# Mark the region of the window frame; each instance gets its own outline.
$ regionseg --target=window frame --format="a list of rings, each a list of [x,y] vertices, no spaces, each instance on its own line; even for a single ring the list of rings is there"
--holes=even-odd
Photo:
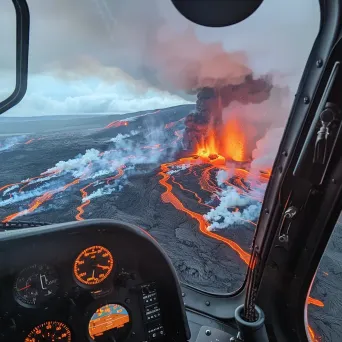
[[[15,88],[11,95],[6,99],[0,102],[0,115],[7,111],[18,104],[23,98],[26,93],[27,88],[28,72],[29,39],[30,18],[29,9],[26,0],[12,0],[15,9],[16,15],[16,83]]]
[[[342,152],[342,143],[338,146],[327,178],[321,186],[313,186],[306,177],[296,177],[293,173],[300,153],[319,105],[328,80],[336,60],[342,60],[342,23],[341,19],[342,0],[320,0],[321,12],[321,27],[304,72],[276,160],[274,170],[265,198],[262,214],[258,228],[254,249],[260,252],[262,265],[259,291],[257,297],[257,302],[265,312],[269,335],[276,341],[308,341],[308,335],[306,329],[306,302],[313,279],[320,261],[342,209],[342,180],[340,176],[342,172],[342,164],[339,156]],[[291,195],[299,203],[303,203],[305,209],[292,224],[290,234],[291,243],[286,246],[280,244],[278,240],[281,219],[285,206],[281,202],[281,198],[289,198]]]

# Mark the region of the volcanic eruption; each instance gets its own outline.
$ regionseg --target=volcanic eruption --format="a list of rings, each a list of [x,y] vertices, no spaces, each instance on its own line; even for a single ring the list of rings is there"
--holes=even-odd
[[[243,162],[250,160],[250,148],[246,148],[249,142],[245,141],[245,135],[243,131],[243,123],[236,113],[230,113],[228,120],[224,124],[223,115],[223,109],[228,107],[234,100],[242,104],[258,104],[268,99],[272,88],[272,84],[270,79],[266,77],[255,79],[250,73],[240,85],[219,85],[214,88],[205,87],[200,89],[197,94],[196,109],[187,116],[185,120],[185,129],[183,137],[183,148],[186,152],[194,153],[200,156],[209,158],[214,161],[215,156],[222,156],[227,160],[231,160],[237,162]]]

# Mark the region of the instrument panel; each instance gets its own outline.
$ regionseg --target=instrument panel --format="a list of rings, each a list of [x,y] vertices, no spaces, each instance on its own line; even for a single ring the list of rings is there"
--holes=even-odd
[[[114,221],[102,220],[90,220],[81,222],[26,229],[16,232],[2,233],[0,237],[0,341],[17,341],[28,342],[51,341],[115,341],[119,342],[130,341],[148,342],[153,341],[186,341],[190,336],[178,281],[169,259],[153,239],[139,228]]]

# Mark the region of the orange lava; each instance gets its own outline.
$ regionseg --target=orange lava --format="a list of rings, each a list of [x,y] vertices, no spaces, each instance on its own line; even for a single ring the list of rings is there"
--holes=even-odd
[[[6,189],[7,188],[20,184],[20,182],[18,183],[14,183],[5,185],[0,188],[0,191],[2,191]]]
[[[314,331],[310,325],[308,323],[307,327],[311,341],[314,342],[319,342],[320,340],[320,338],[316,336],[315,332]],[[321,301],[317,299],[310,297],[308,297],[307,302],[307,304],[311,304],[320,307],[324,307],[324,303]]]
[[[317,342],[321,341],[319,339],[316,335],[314,331],[310,325],[307,325],[308,330],[310,338],[312,342]]]
[[[211,209],[214,208],[214,207],[207,204],[203,202],[203,200],[197,193],[186,188],[180,183],[175,180],[174,176],[172,176],[171,179],[173,183],[178,185],[180,188],[182,190],[190,193],[193,194],[199,204],[207,207]]]
[[[91,201],[88,199],[76,208],[78,212],[75,217],[76,220],[80,221],[84,220],[83,216],[85,207],[89,205]],[[114,176],[108,177],[104,179],[108,185],[112,180],[114,180],[120,178],[124,173],[124,168],[127,166],[123,165],[117,168],[118,173]],[[84,187],[80,189],[82,199],[87,197],[88,195],[87,191],[86,190],[95,183],[98,181],[96,181],[90,183]]]
[[[123,165],[119,167],[118,166],[117,172],[118,170],[118,174],[114,176],[109,177],[105,179],[108,185],[111,182],[109,181],[115,180],[121,177],[122,175],[123,177],[124,172],[124,168],[127,166]]]
[[[18,217],[26,214],[31,213],[41,206],[44,203],[49,200],[57,193],[61,192],[65,190],[71,186],[76,184],[79,183],[80,179],[79,178],[57,189],[48,191],[46,192],[42,195],[34,199],[29,205],[28,209],[23,210],[16,213],[9,215],[5,218],[3,220],[4,223],[9,222]]]
[[[60,172],[58,169],[57,171],[55,171],[44,173],[38,176],[33,177],[28,179],[24,182],[22,188],[21,186],[18,192],[20,192],[19,193],[23,191],[27,186],[29,186],[31,181],[41,178],[43,178],[51,176]],[[18,184],[20,184],[19,182]]]
[[[17,185],[23,184],[23,185],[19,190],[19,192],[21,192],[23,187],[25,187],[33,180],[50,176],[54,174],[56,174],[60,172],[58,169],[57,171],[49,172],[41,174],[41,175],[30,178],[25,181],[20,182],[16,183],[8,184],[1,187],[0,186],[0,191],[2,191],[10,187]]]
[[[246,137],[243,128],[237,118],[233,117],[226,123],[222,137],[223,143],[223,149],[222,154],[228,159],[239,162],[245,161],[247,158],[245,150],[246,142]]]
[[[32,143],[35,139],[33,139],[35,138],[31,139],[24,143],[27,145]]]
[[[165,123],[164,129],[169,129],[173,127],[178,123],[185,120],[185,116],[184,118],[182,118],[176,121],[170,122],[166,124]]]
[[[219,155],[218,147],[217,147],[215,134],[213,130],[210,128],[208,132],[208,136],[206,140],[197,145],[196,150],[196,154],[200,157],[208,158],[212,155]]]
[[[260,171],[260,176],[266,178],[268,181],[271,175],[272,169],[267,169],[265,170]]]
[[[90,200],[88,198],[88,200],[84,202],[83,201],[81,205],[76,208],[76,209],[78,212],[78,214],[74,217],[79,221],[84,220],[82,216],[84,213],[84,208],[90,204]],[[85,190],[96,182],[91,182],[86,186],[80,189],[81,195],[82,195],[82,199],[87,197],[88,195],[87,191]]]
[[[214,194],[220,190],[218,187],[213,184],[210,178],[210,171],[216,167],[215,165],[209,165],[209,166],[205,168],[201,175],[200,179],[199,184],[202,190],[206,191],[212,194]]]
[[[122,126],[128,126],[128,121],[116,120],[108,124],[105,128],[110,128],[114,127],[116,128]]]
[[[324,307],[324,303],[321,301],[317,299],[310,297],[308,297],[307,304],[311,304],[319,307]]]
[[[223,237],[213,232],[207,230],[209,225],[202,215],[192,211],[184,207],[183,203],[174,195],[172,191],[173,189],[172,185],[168,182],[170,178],[169,172],[171,167],[184,164],[192,164],[195,160],[192,158],[183,158],[171,163],[161,164],[161,170],[158,174],[162,177],[158,182],[165,188],[165,192],[162,193],[161,198],[164,203],[169,203],[173,205],[176,209],[181,211],[187,214],[198,222],[200,231],[205,235],[223,243],[231,247],[235,251],[236,251],[242,260],[248,265],[250,260],[250,254],[244,251],[238,244],[231,240]]]

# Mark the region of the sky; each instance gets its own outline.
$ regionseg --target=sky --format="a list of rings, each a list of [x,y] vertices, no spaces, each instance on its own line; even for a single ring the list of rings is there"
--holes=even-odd
[[[28,0],[31,16],[29,75],[27,94],[20,104],[3,115],[10,116],[26,116],[107,113],[119,114],[195,102],[196,89],[205,86],[214,86],[218,83],[237,84],[243,82],[245,76],[251,74],[255,76],[271,75],[275,86],[290,89],[290,103],[298,86],[301,75],[318,31],[320,14],[318,0],[266,0],[254,14],[243,22],[227,28],[205,28],[191,23],[180,15],[169,0],[124,0]],[[13,91],[14,82],[15,24],[14,9],[11,0],[3,0],[0,4],[0,38],[3,46],[7,47],[0,55],[0,100],[4,98]],[[287,109],[283,113],[274,113],[274,117],[286,115]]]

